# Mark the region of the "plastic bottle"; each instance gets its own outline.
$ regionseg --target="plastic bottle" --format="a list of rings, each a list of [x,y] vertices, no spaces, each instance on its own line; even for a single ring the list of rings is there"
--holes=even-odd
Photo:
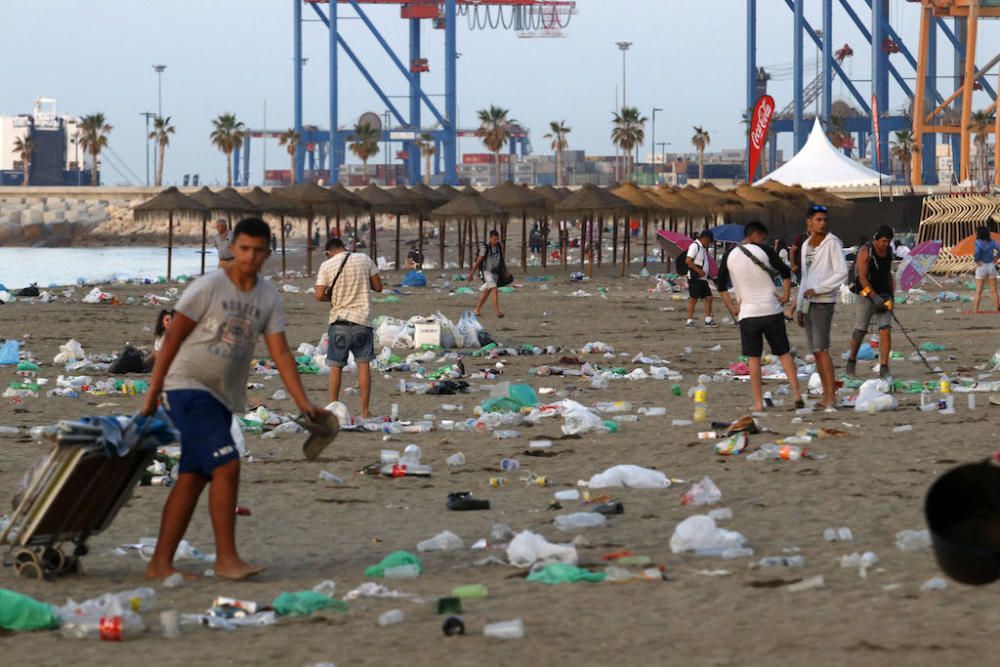
[[[661,406],[655,407],[642,407],[638,409],[638,414],[646,416],[664,416],[666,413],[666,408]]]
[[[5,426],[0,426],[0,435],[18,435],[20,432],[19,428],[15,427]]]
[[[768,443],[763,445],[756,451],[749,455],[746,459],[755,461],[771,459],[778,459],[792,461],[801,459],[803,455],[803,450],[797,446],[793,445],[779,445],[772,443]]]
[[[693,421],[698,422],[702,422],[708,420],[707,389],[700,380],[693,390],[694,406]]]
[[[598,527],[606,524],[606,517],[602,514],[591,512],[579,512],[577,513],[557,516],[554,520],[554,524],[557,529],[564,531],[571,531],[585,528]]]
[[[505,472],[510,472],[518,470],[520,466],[519,462],[515,459],[507,458],[503,458],[500,462],[500,469]]]
[[[417,463],[405,464],[401,463],[385,464],[381,469],[381,475],[389,477],[403,477],[407,476],[430,477],[432,472],[431,466]]]
[[[766,557],[759,560],[754,567],[764,568],[765,567],[786,567],[803,568],[805,565],[805,560],[803,556],[780,556],[776,557]]]
[[[415,579],[419,577],[420,573],[419,567],[415,564],[407,564],[386,568],[383,573],[383,576],[388,579]]]
[[[450,456],[446,459],[446,463],[448,466],[455,467],[460,466],[465,464],[466,460],[465,455],[461,452],[459,452]]]
[[[976,400],[975,393],[969,392],[967,395],[967,399],[968,409],[973,412],[976,408]]]
[[[942,405],[942,409],[950,413],[954,411],[954,396],[952,390],[952,384],[950,379],[947,374],[942,374],[939,383],[939,388],[940,398]]]
[[[140,616],[134,612],[126,611],[119,615],[98,617],[83,617],[65,622],[61,625],[61,635],[68,639],[99,639],[107,641],[121,641],[125,639],[134,638],[144,632],[145,627]]]
[[[398,609],[392,609],[378,616],[378,624],[384,627],[390,625],[399,623],[404,620],[404,614],[402,610]]]
[[[513,620],[498,622],[485,625],[484,630],[484,636],[503,639],[519,639],[524,637],[525,631],[522,619],[518,618]]]

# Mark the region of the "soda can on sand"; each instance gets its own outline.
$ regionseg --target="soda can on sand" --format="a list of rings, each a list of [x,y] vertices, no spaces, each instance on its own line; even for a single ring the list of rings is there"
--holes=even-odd
[[[490,477],[489,482],[490,486],[496,488],[505,487],[509,486],[509,480],[505,477]]]

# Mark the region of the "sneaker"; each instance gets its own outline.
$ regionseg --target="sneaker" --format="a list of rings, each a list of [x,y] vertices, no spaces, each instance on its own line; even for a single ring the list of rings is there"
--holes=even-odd
[[[856,376],[856,360],[852,359],[848,359],[846,365],[846,374],[852,377]]]
[[[715,320],[710,318],[705,320],[705,325],[706,327],[715,328],[719,327],[719,325]]]
[[[694,328],[697,326],[696,321],[692,319],[688,319],[685,326],[690,328]]]

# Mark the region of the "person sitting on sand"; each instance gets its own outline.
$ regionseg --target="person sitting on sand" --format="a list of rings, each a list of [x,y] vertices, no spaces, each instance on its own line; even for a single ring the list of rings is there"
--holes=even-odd
[[[996,262],[1000,253],[1000,245],[992,237],[987,226],[980,226],[977,231],[977,237],[974,242],[975,278],[976,289],[973,308],[973,312],[979,312],[984,283],[988,283],[993,297],[995,311],[1000,311],[1000,295],[998,295]]]
[[[246,218],[235,226],[231,248],[234,258],[225,268],[210,273],[189,285],[180,298],[157,359],[141,411],[142,415],[154,415],[160,402],[180,433],[181,452],[178,477],[164,506],[155,551],[145,573],[147,578],[160,579],[177,572],[173,565],[174,554],[185,533],[204,487],[210,483],[209,508],[216,546],[215,576],[240,580],[263,570],[240,559],[235,544],[235,522],[240,468],[239,453],[230,433],[233,412],[242,412],[246,406],[246,385],[256,340],[261,333],[287,390],[300,411],[318,422],[328,414],[308,399],[285,335],[286,321],[278,289],[258,275],[269,254],[270,227],[260,218]]]
[[[504,316],[499,307],[499,296],[498,281],[505,268],[502,247],[500,243],[500,236],[498,230],[490,230],[487,242],[480,250],[476,260],[469,273],[467,280],[471,281],[476,271],[479,271],[483,283],[480,288],[481,294],[479,301],[475,309],[475,316],[481,316],[481,310],[492,292],[495,312],[499,319]]]
[[[772,248],[763,245],[767,236],[767,228],[759,222],[750,222],[745,225],[743,242],[728,249],[721,262],[716,281],[724,304],[739,324],[743,355],[748,357],[753,399],[752,411],[764,410],[761,357],[763,352],[763,342],[766,337],[772,353],[779,358],[791,388],[796,408],[803,407],[794,361],[790,353],[783,308],[790,300],[791,284],[791,269],[779,259]],[[781,275],[783,290],[780,299],[776,293],[773,281],[773,275]],[[736,302],[730,296],[729,289],[735,290]]]

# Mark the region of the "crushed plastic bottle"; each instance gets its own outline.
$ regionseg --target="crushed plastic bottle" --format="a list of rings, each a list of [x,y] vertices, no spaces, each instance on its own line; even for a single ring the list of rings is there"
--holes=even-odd
[[[853,541],[853,534],[850,528],[846,527],[837,528],[831,527],[824,530],[823,536],[825,541]]]
[[[126,611],[118,615],[97,617],[89,616],[80,617],[63,623],[60,630],[63,637],[69,639],[99,639],[105,641],[121,641],[127,639],[132,639],[145,632],[145,626],[140,616],[134,612]]]
[[[913,552],[928,549],[931,545],[931,538],[928,530],[908,530],[899,531],[896,535],[896,545],[900,550]]]
[[[802,556],[776,556],[774,557],[765,557],[750,566],[760,568],[785,567],[794,568],[805,568],[805,558]]]
[[[378,624],[383,627],[399,623],[404,620],[405,616],[402,610],[398,609],[392,609],[379,615],[378,620]]]
[[[581,529],[604,526],[607,521],[605,515],[594,512],[578,512],[571,514],[557,516],[554,520],[555,527],[561,531],[568,532]]]
[[[693,387],[692,391],[694,404],[693,419],[694,422],[702,422],[708,420],[707,389],[699,377],[699,383]]]
[[[417,549],[422,552],[433,551],[442,551],[455,550],[463,548],[464,544],[461,538],[453,533],[447,530],[440,533],[432,538],[422,541],[417,544]]]
[[[523,620],[519,618],[512,620],[504,621],[487,624],[484,627],[484,636],[502,639],[519,639],[524,637],[525,631]]]
[[[799,460],[803,457],[804,451],[800,447],[793,445],[779,445],[772,443],[768,443],[763,445],[757,450],[747,456],[747,461],[756,461],[774,459],[793,461]]]

